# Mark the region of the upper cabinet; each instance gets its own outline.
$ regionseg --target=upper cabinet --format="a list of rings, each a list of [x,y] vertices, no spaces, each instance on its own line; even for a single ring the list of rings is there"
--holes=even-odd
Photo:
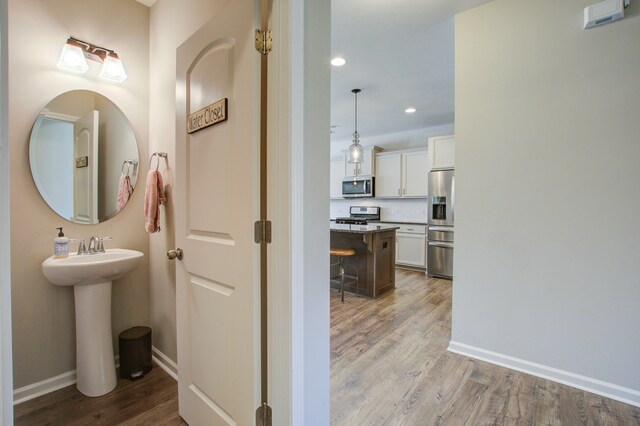
[[[375,182],[375,196],[378,197],[396,198],[401,196],[401,154],[393,152],[376,155],[375,162],[376,173]]]
[[[380,153],[375,156],[375,169],[376,173],[375,188],[375,196],[382,198],[424,198],[428,196],[428,176],[429,168],[427,150],[415,150],[413,151],[398,151],[386,153]]]
[[[402,154],[403,182],[403,196],[408,197],[428,197],[428,177],[429,173],[428,160],[428,155],[427,151],[419,151]]]
[[[374,177],[376,173],[375,166],[375,161],[374,159],[376,154],[382,151],[382,149],[376,146],[371,146],[369,147],[363,147],[362,163],[357,164],[348,162],[348,156],[344,155],[344,165],[346,171],[344,177],[351,177],[363,175],[366,176],[370,175]]]
[[[429,162],[431,170],[447,169],[451,169],[455,167],[455,135],[447,135],[443,136],[438,136],[429,138],[428,141]]]
[[[342,181],[345,176],[345,156],[342,156],[331,160],[330,165],[330,198],[342,198]]]

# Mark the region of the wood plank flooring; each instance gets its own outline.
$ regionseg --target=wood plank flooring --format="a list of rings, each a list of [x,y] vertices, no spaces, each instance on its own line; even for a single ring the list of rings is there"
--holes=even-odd
[[[125,425],[130,426],[148,425],[152,426],[172,426],[187,425],[178,415],[178,401],[177,382],[155,364],[151,371],[141,379],[133,381],[118,379],[118,385],[114,391],[101,397],[93,398],[84,396],[73,385],[14,406],[14,425],[19,426],[49,425],[54,426]]]
[[[373,300],[346,293],[344,305],[336,291],[331,293],[331,425],[592,425],[640,425],[640,408],[635,407],[549,381],[448,352],[451,326],[451,281],[429,278],[423,273],[397,269],[396,290]]]
[[[381,425],[534,425],[640,425],[640,409],[552,382],[447,352],[451,325],[451,281],[428,278],[421,272],[397,270],[396,289],[377,299],[368,299],[347,293],[343,305],[337,292],[331,292],[331,424],[360,426]],[[151,372],[138,381],[119,380],[118,387],[110,394],[97,398],[86,397],[71,386],[18,405],[14,409],[16,426],[49,425],[136,425],[170,426],[187,425],[178,416],[177,383],[157,365]]]

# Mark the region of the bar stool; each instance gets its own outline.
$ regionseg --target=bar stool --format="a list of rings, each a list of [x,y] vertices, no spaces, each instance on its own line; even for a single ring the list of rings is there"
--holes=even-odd
[[[330,265],[331,266],[338,265],[339,269],[340,278],[341,284],[341,300],[344,304],[344,298],[345,266],[343,259],[345,257],[354,256],[356,252],[352,249],[330,248],[330,255],[337,256],[338,258],[338,262]],[[358,272],[357,268],[352,265],[346,265],[354,269],[356,274],[355,277],[355,282],[357,286],[358,280]]]

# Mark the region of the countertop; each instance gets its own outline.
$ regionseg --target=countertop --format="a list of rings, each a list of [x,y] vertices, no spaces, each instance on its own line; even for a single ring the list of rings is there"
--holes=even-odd
[[[426,222],[417,222],[397,221],[386,221],[380,220],[382,221],[373,221],[370,223],[376,224],[378,223],[383,224],[387,224],[391,223],[393,224],[412,225],[419,225],[426,226],[429,224]]]
[[[355,233],[359,233],[363,234],[370,233],[377,233],[390,231],[399,229],[399,227],[391,225],[359,225],[341,224],[337,224],[331,221],[330,226],[330,231],[334,232]]]
[[[379,220],[375,220],[377,221],[372,221],[369,223],[374,224],[393,224],[412,225],[417,225],[428,226],[428,222],[420,222],[400,221]],[[331,219],[332,225],[335,221],[335,219]]]

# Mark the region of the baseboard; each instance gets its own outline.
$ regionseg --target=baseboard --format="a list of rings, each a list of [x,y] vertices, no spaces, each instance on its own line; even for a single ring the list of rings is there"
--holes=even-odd
[[[74,385],[77,381],[76,374],[76,369],[57,376],[16,389],[13,392],[13,404],[16,405],[68,386]],[[119,369],[119,355],[114,356],[116,371]]]
[[[51,378],[29,385],[13,390],[13,403],[16,405],[65,387],[72,385],[76,383],[76,369]]]
[[[176,363],[154,346],[152,348],[152,358],[155,363],[160,367],[175,380],[178,381],[178,367]]]
[[[450,341],[448,349],[451,352],[466,356],[518,371],[566,385],[628,404],[638,407],[640,407],[640,391],[628,388],[555,368],[483,349],[476,347],[452,341]]]
[[[65,387],[70,386],[76,383],[76,369],[51,378],[13,390],[13,404],[16,405],[30,400]],[[177,381],[177,364],[156,348],[152,346],[152,357],[153,361],[173,378]],[[119,368],[119,356],[115,355],[116,370]]]

